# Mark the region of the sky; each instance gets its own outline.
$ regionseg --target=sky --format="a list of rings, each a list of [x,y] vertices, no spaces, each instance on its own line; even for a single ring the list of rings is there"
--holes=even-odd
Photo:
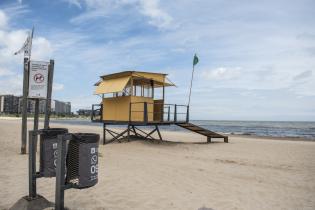
[[[287,121],[315,121],[315,0],[293,0],[289,1],[275,0],[266,1],[234,0],[174,0],[170,1],[160,0],[40,0],[0,0],[0,94],[22,95],[23,54],[13,56],[14,52],[21,48],[30,29],[35,26],[32,54],[32,60],[55,61],[53,98],[71,102],[73,111],[82,108],[90,108],[91,104],[100,103],[100,97],[93,95],[94,88],[93,84],[98,81],[100,75],[128,70],[160,72],[169,74],[169,79],[178,86],[166,89],[166,103],[187,104],[193,57],[196,52],[200,61],[195,67],[190,113],[191,119],[206,120],[264,120]]]

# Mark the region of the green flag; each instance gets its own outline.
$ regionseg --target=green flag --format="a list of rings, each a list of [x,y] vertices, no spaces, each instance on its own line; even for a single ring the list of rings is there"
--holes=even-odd
[[[193,62],[193,66],[195,66],[199,61],[199,60],[196,54],[194,56]]]

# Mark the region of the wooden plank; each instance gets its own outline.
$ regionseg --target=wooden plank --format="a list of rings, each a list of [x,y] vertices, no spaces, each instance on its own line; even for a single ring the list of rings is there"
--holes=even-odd
[[[211,142],[211,138],[224,138],[224,142],[228,142],[228,137],[217,133],[204,128],[198,126],[190,123],[179,123],[175,125],[177,125],[181,127],[191,131],[208,137],[207,140]]]

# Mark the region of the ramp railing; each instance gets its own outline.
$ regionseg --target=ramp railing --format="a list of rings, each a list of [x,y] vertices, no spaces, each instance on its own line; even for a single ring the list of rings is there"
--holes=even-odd
[[[103,105],[101,104],[92,104],[91,117],[91,121],[93,122],[97,122],[102,121],[102,119]]]
[[[184,122],[188,122],[189,120],[189,106],[185,105],[171,104],[160,103],[144,102],[132,102],[130,103],[129,112],[129,121],[142,122],[146,123],[151,122],[162,122],[167,123]]]

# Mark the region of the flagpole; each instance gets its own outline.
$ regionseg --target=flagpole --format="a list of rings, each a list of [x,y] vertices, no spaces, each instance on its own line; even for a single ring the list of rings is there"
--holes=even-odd
[[[191,93],[192,89],[192,85],[194,73],[194,66],[196,65],[193,64],[192,76],[191,77],[190,88],[189,95],[188,106],[190,106]]]
[[[31,34],[30,43],[29,56],[29,61],[31,58],[31,54],[32,42],[34,30],[34,26],[33,26]]]

